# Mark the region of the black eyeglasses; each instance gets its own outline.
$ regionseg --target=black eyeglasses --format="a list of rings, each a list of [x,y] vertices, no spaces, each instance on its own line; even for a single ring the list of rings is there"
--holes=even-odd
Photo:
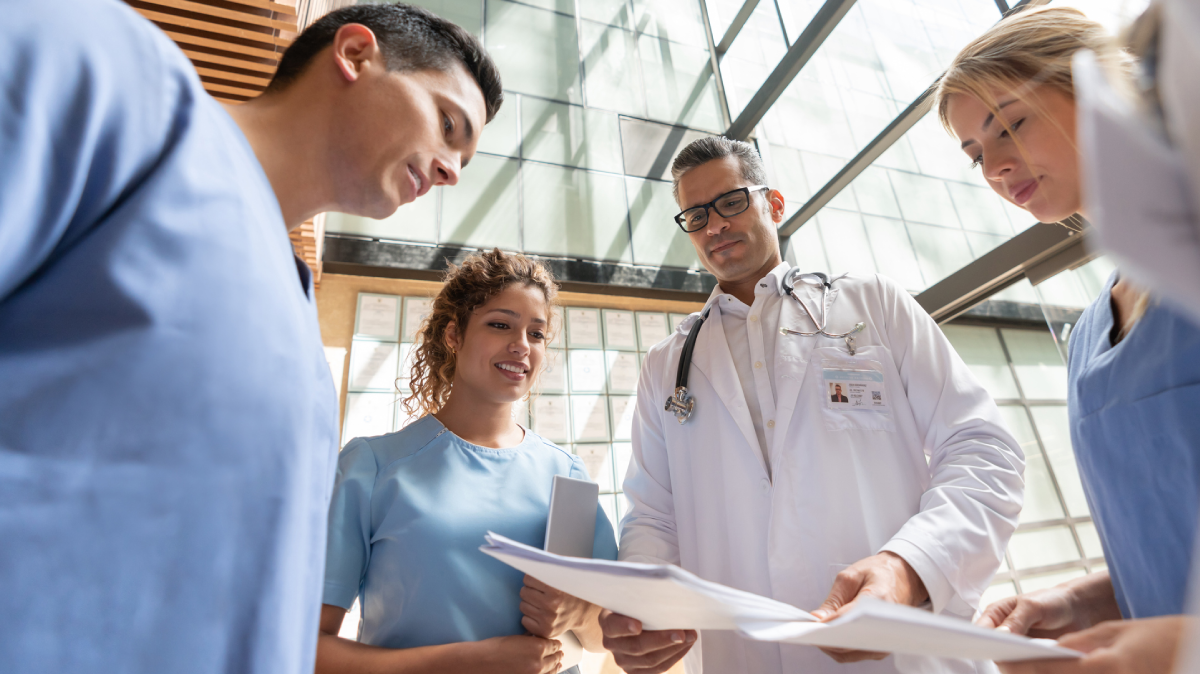
[[[708,209],[712,208],[721,216],[727,218],[735,216],[747,210],[750,203],[750,194],[755,191],[771,189],[763,184],[740,188],[724,194],[711,202],[690,208],[676,215],[674,219],[683,231],[689,233],[697,231],[708,225]]]

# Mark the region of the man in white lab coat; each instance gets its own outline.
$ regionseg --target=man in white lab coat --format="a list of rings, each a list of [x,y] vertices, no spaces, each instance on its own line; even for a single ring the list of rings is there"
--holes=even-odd
[[[852,275],[835,278],[822,307],[823,284],[789,278],[775,232],[784,215],[784,196],[769,188],[761,160],[752,145],[720,137],[695,140],[677,156],[672,169],[680,215],[703,264],[719,281],[705,307],[710,312],[700,328],[696,313],[646,355],[639,383],[631,465],[623,487],[632,507],[624,519],[620,543],[621,560],[677,564],[705,578],[782,601],[833,620],[866,595],[970,619],[1000,562],[1016,523],[1023,496],[1023,453],[1002,422],[997,407],[930,318],[900,286],[885,277]],[[729,631],[643,630],[636,620],[610,613],[602,618],[607,646],[627,673],[661,673],[683,658],[689,674],[780,673],[972,672],[976,663],[751,641]],[[699,329],[687,384],[696,409],[683,424],[664,404],[674,391],[679,360],[689,331]],[[829,334],[844,333],[863,323],[853,340],[781,332],[815,332],[823,321]],[[837,380],[850,402],[833,402],[829,391]],[[811,316],[783,288],[789,282]]]

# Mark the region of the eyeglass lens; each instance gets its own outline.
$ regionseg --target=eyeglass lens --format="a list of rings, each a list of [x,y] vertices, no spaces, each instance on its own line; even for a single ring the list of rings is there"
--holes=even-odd
[[[714,204],[713,209],[723,217],[732,217],[745,211],[749,204],[749,197],[746,190],[737,190],[721,196]],[[707,224],[708,218],[708,211],[706,207],[697,207],[684,212],[683,217],[683,224],[688,231],[694,231]]]

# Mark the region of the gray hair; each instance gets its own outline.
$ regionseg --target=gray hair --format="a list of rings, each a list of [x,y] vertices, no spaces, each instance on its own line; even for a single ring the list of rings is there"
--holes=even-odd
[[[674,159],[671,169],[673,181],[673,195],[677,203],[679,198],[679,184],[682,177],[691,170],[711,161],[733,156],[738,159],[743,179],[750,185],[765,185],[767,181],[766,170],[760,155],[754,145],[743,141],[734,140],[721,136],[712,136],[695,140],[686,146]]]

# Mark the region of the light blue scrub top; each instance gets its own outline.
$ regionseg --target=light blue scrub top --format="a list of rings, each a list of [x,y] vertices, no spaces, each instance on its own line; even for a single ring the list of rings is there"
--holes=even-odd
[[[1170,307],[1154,303],[1126,337],[1114,347],[1109,336],[1114,321],[1110,301],[1111,288],[1117,277],[1114,273],[1097,300],[1083,313],[1070,339],[1068,403],[1072,440],[1089,506],[1102,543],[1121,612],[1127,618],[1140,618],[1183,613],[1200,501],[1200,329]]]
[[[361,596],[360,642],[390,648],[409,648],[524,634],[519,606],[524,574],[479,551],[489,530],[538,548],[543,546],[554,474],[589,480],[583,461],[527,429],[521,445],[495,450],[468,443],[449,431],[433,416],[425,416],[397,433],[350,441],[340,456],[330,515],[324,603],[347,608]],[[593,557],[616,560],[617,546],[613,528],[602,509],[597,508]]]
[[[0,672],[160,674],[312,672],[318,628],[328,506],[336,459],[336,398],[321,346],[308,269],[296,263],[272,188],[240,130],[203,90],[192,65],[163,33],[118,0],[0,0],[0,404]]]

